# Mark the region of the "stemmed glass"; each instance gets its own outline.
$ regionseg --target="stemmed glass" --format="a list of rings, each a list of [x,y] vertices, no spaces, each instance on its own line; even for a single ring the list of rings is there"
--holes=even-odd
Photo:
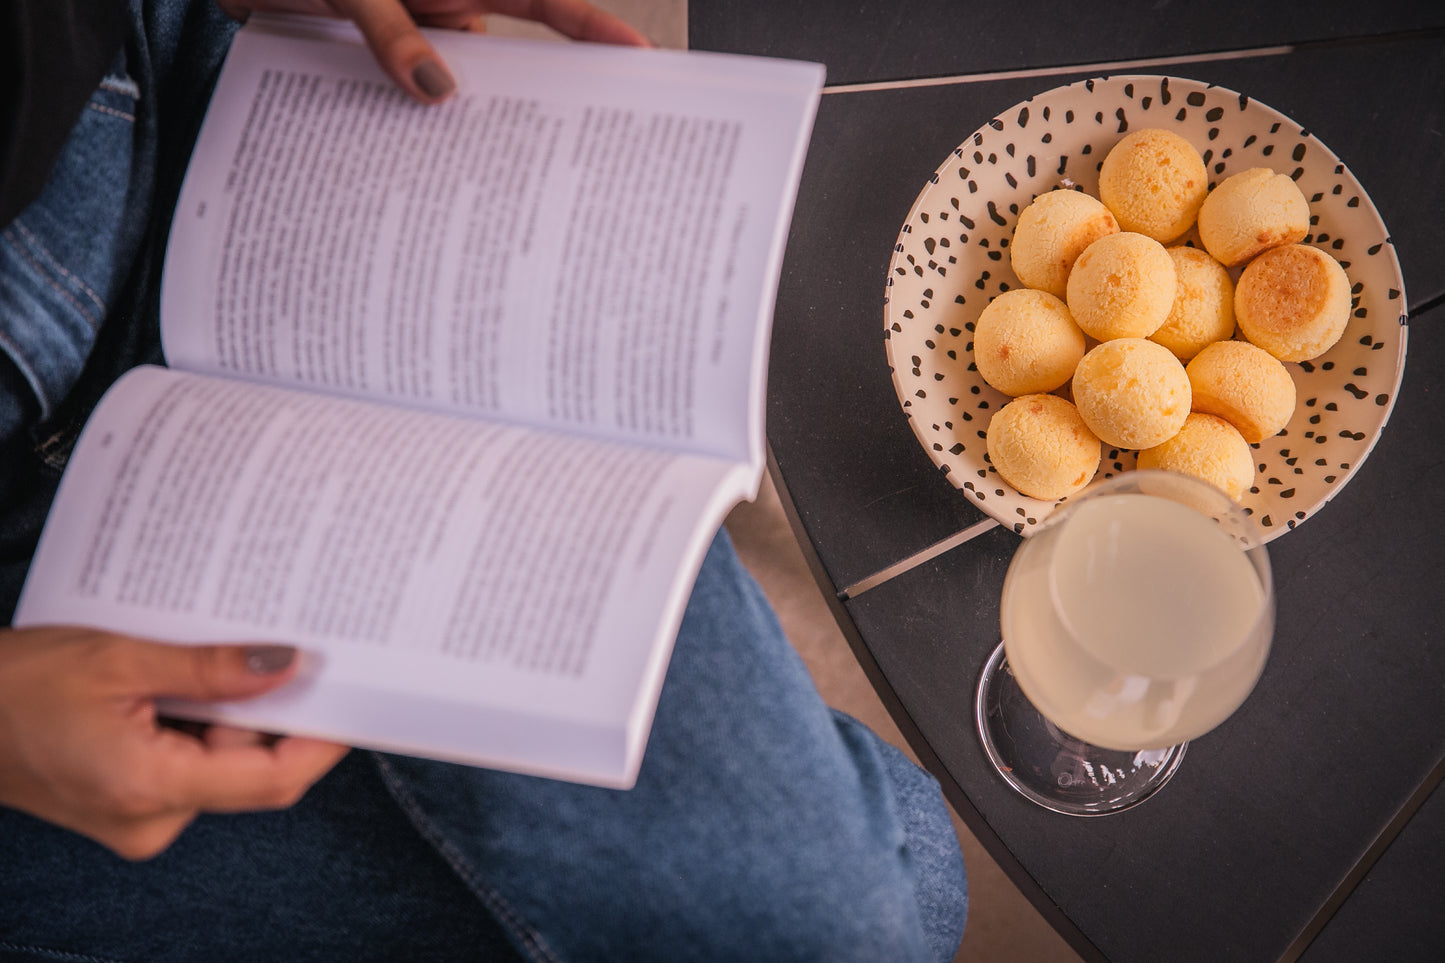
[[[1006,577],[1001,606],[1002,641],[984,668],[977,691],[975,718],[986,752],[1005,780],[1026,797],[1050,809],[1072,815],[1101,815],[1134,806],[1156,792],[1177,769],[1188,743],[1225,720],[1247,697],[1261,674],[1272,639],[1275,607],[1270,566],[1259,528],[1227,494],[1202,481],[1170,472],[1140,469],[1105,479],[1066,502],[1018,548]]]

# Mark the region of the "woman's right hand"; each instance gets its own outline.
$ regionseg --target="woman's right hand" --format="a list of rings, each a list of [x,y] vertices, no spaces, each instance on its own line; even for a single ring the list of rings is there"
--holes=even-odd
[[[417,29],[418,25],[465,30],[479,26],[483,15],[496,13],[539,22],[574,40],[649,47],[648,39],[622,20],[584,0],[217,0],[218,5],[233,18],[244,21],[251,12],[279,12],[338,17],[352,20],[359,28],[377,61],[399,87],[420,103],[433,104],[446,100],[455,91],[455,81],[439,55]]]
[[[128,859],[147,859],[166,849],[197,814],[276,809],[291,806],[345,755],[347,747],[297,736],[268,741],[255,733],[215,725],[194,736],[160,723],[155,701],[163,696],[192,700],[236,700],[257,696],[283,684],[295,674],[294,649],[280,646],[186,646],[157,643],[83,628],[37,627],[0,630],[0,802],[89,837]]]

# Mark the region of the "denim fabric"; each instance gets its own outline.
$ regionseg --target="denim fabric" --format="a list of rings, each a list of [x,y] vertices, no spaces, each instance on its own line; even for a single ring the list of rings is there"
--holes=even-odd
[[[147,863],[127,864],[96,845],[17,813],[0,809],[0,959],[173,960],[401,960],[414,959],[876,961],[949,960],[961,937],[967,899],[960,850],[937,783],[855,721],[825,708],[758,589],[721,534],[705,559],[681,628],[638,784],[625,793],[404,757],[355,752],[291,811],[201,818],[164,855]]]
[[[295,808],[282,812],[199,819],[164,855],[145,863],[127,863],[83,838],[0,806],[0,961],[189,961],[193,963],[299,963],[430,960],[517,960],[503,931],[474,902],[446,863],[421,840],[381,786],[371,754],[353,752]]]
[[[964,895],[960,852],[936,783],[856,722],[826,709],[754,582],[740,566],[724,534],[712,547],[691,597],[637,787],[624,793],[533,779],[518,793],[518,777],[394,757],[383,761],[383,777],[423,834],[437,843],[485,902],[493,891],[503,895],[510,912],[531,927],[527,937],[565,959],[927,960],[951,958],[961,934]]]
[[[0,232],[0,348],[27,380],[43,418],[48,418],[75,384],[135,256],[146,221],[134,215],[151,207],[151,186],[147,158],[135,158],[136,147],[149,141],[134,136],[138,89],[127,73],[124,53],[90,99],[52,172],[42,197]],[[0,423],[0,431],[19,426]]]

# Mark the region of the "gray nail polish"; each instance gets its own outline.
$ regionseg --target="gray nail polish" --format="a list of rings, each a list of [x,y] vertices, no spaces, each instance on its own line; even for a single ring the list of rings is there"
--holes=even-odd
[[[294,647],[279,645],[259,645],[248,648],[245,659],[248,670],[255,674],[262,675],[274,674],[283,670],[290,666],[297,654]]]
[[[442,98],[452,93],[455,88],[455,84],[449,73],[436,61],[428,60],[417,65],[412,72],[413,80],[426,95],[432,98]]]

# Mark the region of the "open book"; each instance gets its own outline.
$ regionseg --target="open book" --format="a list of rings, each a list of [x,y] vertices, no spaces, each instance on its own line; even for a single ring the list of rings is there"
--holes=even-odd
[[[772,307],[791,210],[822,81],[821,66],[750,58],[431,34],[458,79],[460,95],[443,107],[418,107],[390,85],[352,31],[260,17],[237,36],[207,114],[175,212],[162,285],[162,341],[169,368],[137,368],[115,384],[86,426],[61,484],[17,611],[16,624],[76,623],[176,642],[279,641],[303,648],[302,677],[270,696],[234,704],[167,706],[172,714],[617,787],[634,783],[672,644],[700,562],[728,507],[756,494],[763,468],[764,385]]]

